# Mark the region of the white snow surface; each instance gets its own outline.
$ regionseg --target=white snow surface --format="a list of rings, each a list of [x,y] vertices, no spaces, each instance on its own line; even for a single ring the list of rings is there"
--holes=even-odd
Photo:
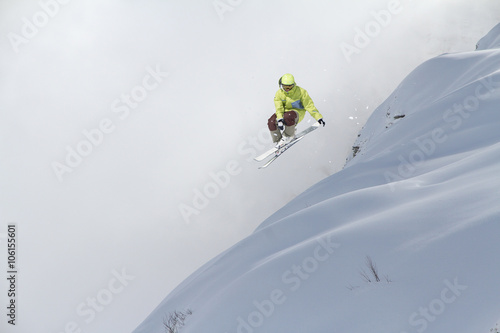
[[[500,252],[500,177],[500,50],[496,49],[500,34],[498,25],[481,45],[492,49],[441,55],[425,62],[408,75],[391,95],[371,115],[354,145],[359,147],[356,156],[349,158],[344,169],[311,187],[263,222],[252,234],[203,266],[176,288],[134,332],[164,333],[163,321],[170,312],[190,310],[181,333],[279,332],[354,333],[466,332],[489,333],[500,318],[500,268],[498,256]],[[370,273],[365,264],[367,255],[376,264],[381,280],[367,282],[360,272]]]
[[[496,48],[500,48],[500,24],[498,24],[485,36],[478,42],[476,46],[476,50],[482,50]]]

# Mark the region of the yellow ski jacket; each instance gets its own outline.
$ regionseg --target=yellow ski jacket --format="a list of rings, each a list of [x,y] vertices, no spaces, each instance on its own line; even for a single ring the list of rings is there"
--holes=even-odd
[[[274,101],[276,110],[277,119],[283,118],[285,112],[293,110],[297,111],[299,115],[299,123],[304,117],[307,110],[316,121],[324,117],[319,113],[311,98],[306,90],[298,86],[294,86],[288,93],[282,89],[278,90],[275,95]]]

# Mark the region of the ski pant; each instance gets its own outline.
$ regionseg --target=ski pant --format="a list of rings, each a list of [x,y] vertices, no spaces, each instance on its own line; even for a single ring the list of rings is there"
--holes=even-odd
[[[296,126],[299,120],[299,116],[298,111],[292,110],[284,113],[283,119],[285,124],[283,134],[288,137],[293,136],[295,133]],[[276,143],[280,141],[282,137],[282,134],[277,125],[277,117],[275,113],[268,119],[268,127],[270,131],[273,142]]]

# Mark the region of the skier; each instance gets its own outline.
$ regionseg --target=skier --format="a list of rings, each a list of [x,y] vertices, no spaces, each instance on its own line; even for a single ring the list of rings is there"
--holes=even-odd
[[[292,74],[284,74],[279,80],[280,89],[276,93],[274,100],[276,111],[268,120],[268,127],[271,133],[273,142],[278,146],[284,145],[292,140],[295,135],[295,129],[297,125],[304,118],[306,110],[310,113],[312,117],[325,127],[325,123],[321,114],[320,114],[306,90],[296,85],[294,78]]]

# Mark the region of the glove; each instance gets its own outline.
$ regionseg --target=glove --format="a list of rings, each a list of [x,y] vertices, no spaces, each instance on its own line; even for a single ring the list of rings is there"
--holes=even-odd
[[[326,123],[325,123],[323,119],[322,118],[318,120],[319,124],[322,124],[323,126],[324,127]]]
[[[279,119],[278,120],[277,125],[278,127],[281,131],[284,130],[284,122],[283,118]]]

